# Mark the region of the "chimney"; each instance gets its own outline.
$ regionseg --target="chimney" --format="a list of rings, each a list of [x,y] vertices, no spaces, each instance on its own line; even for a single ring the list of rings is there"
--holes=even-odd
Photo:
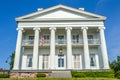
[[[43,10],[43,8],[39,8],[36,10],[41,11]]]
[[[78,9],[84,11],[84,8],[80,8]]]

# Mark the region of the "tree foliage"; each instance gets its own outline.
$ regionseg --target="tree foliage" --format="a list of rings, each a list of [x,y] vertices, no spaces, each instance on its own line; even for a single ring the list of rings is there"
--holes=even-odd
[[[110,64],[111,70],[112,68],[115,72],[115,73],[120,70],[120,55],[119,57],[118,55],[117,60],[115,60],[112,62]]]
[[[10,60],[9,64],[10,66],[10,70],[12,70],[14,63],[15,52],[13,52],[10,56]]]

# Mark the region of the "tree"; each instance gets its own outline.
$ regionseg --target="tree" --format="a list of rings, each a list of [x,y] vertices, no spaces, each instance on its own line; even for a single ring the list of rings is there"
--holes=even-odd
[[[120,56],[117,56],[117,60],[115,60],[112,62],[110,64],[111,70],[112,68],[115,72],[115,73],[120,70]]]
[[[9,64],[10,66],[10,70],[12,70],[14,63],[15,52],[13,52],[10,56],[10,60]]]

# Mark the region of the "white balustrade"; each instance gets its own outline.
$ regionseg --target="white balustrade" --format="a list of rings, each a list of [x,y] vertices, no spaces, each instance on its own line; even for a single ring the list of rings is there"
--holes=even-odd
[[[100,44],[99,39],[88,39],[88,44],[99,44],[99,42]]]
[[[72,44],[75,45],[79,44],[77,45],[82,44],[83,44],[83,40],[81,39],[77,40],[72,40]]]
[[[34,44],[34,40],[23,40],[22,45],[33,45]]]
[[[59,44],[57,45],[62,44],[66,44],[66,40],[61,40],[57,39],[56,42],[56,44]]]

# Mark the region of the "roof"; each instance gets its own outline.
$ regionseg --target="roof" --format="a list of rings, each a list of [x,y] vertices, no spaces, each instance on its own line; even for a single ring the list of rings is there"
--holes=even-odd
[[[39,11],[29,14],[16,18],[16,21],[39,21],[54,20],[106,20],[106,18],[107,17],[96,14],[92,13],[82,10],[70,7],[63,5],[59,5],[55,6],[45,9]],[[47,19],[41,16],[44,16],[50,14],[52,12],[56,13],[54,12],[56,11],[60,11],[61,9],[62,11],[71,13],[73,15],[78,15],[74,18],[69,17],[71,18],[68,17],[67,19],[66,17],[60,18],[59,16],[54,18],[53,20],[53,17],[48,17]],[[87,18],[81,18],[79,17],[80,15],[85,16],[89,17]],[[37,17],[40,16],[40,18],[34,18]],[[58,13],[55,15],[60,15]]]

